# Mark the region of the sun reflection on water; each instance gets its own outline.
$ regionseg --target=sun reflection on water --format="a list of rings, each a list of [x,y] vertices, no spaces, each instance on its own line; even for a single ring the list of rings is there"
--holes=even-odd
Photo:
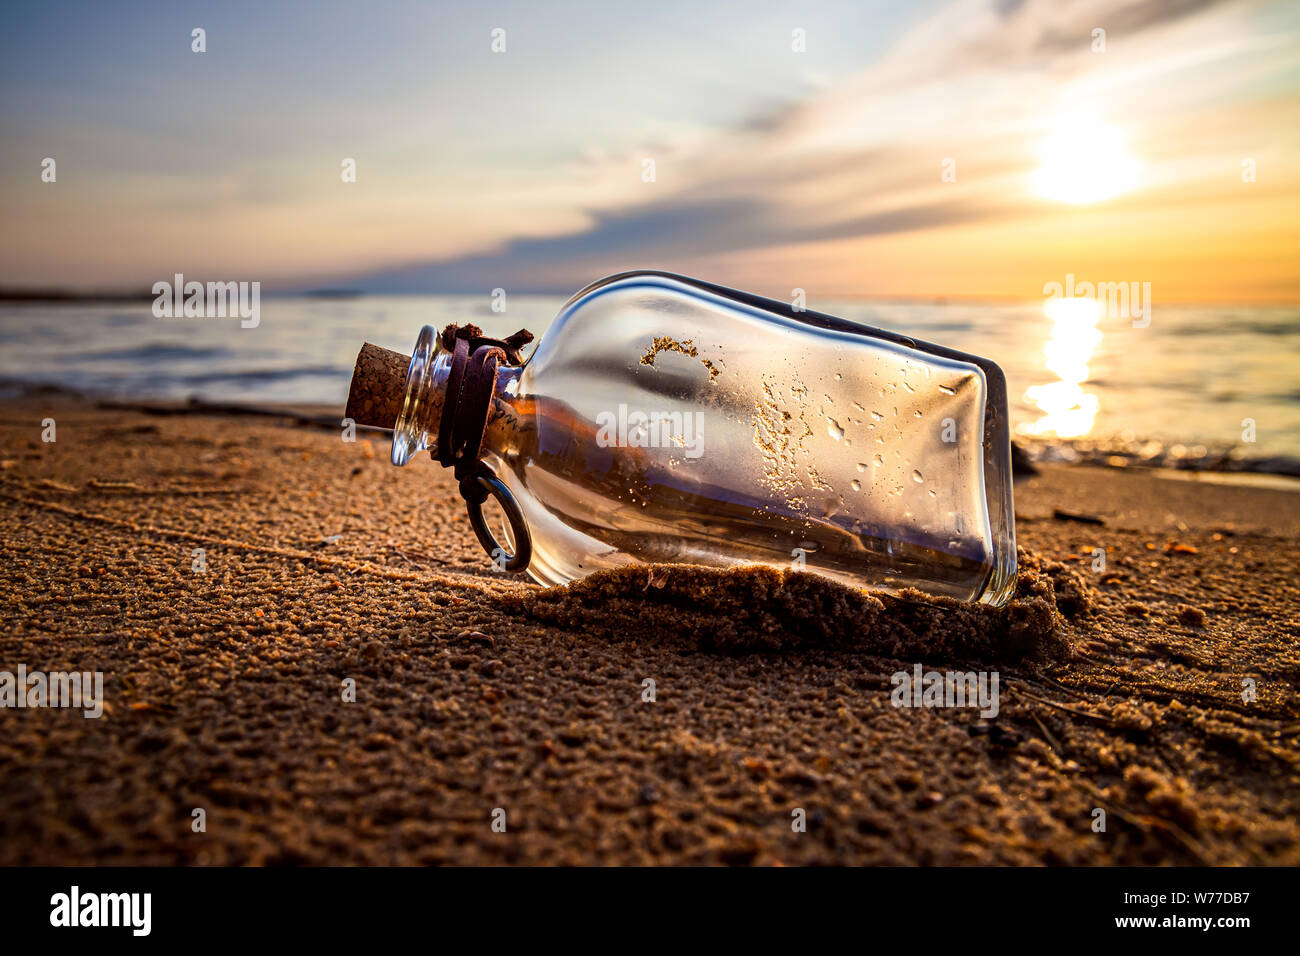
[[[1076,439],[1088,434],[1094,425],[1099,403],[1097,395],[1082,388],[1089,375],[1088,363],[1103,334],[1097,327],[1101,317],[1101,307],[1095,299],[1079,297],[1046,299],[1043,306],[1044,315],[1052,322],[1052,329],[1044,348],[1044,365],[1058,377],[1058,381],[1029,387],[1023,396],[1043,412],[1036,421],[1022,424],[1018,430],[1026,435]]]

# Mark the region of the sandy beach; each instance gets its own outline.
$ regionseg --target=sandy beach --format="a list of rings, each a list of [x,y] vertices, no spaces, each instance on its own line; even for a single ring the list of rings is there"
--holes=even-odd
[[[57,393],[0,403],[0,539],[3,543],[0,670],[103,670],[106,702],[102,719],[57,709],[0,710],[0,864],[1299,864],[1300,677],[1300,496],[1281,483],[1225,484],[1185,475],[1047,464],[1015,487],[1022,588],[1009,608],[991,611],[909,596],[882,599],[784,572],[640,568],[550,592],[494,571],[475,541],[451,478],[430,461],[396,470],[379,434],[344,443],[338,432],[281,418],[108,409]],[[970,708],[898,708],[891,703],[891,674],[922,667],[999,673],[1002,703],[995,719]],[[42,442],[42,419],[53,417],[58,440]],[[193,832],[194,809],[204,810],[206,831]],[[1105,571],[1093,570],[1095,548],[1105,549]]]

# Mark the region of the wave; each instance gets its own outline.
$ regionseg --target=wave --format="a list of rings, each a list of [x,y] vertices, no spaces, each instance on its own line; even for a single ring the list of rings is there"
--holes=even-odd
[[[76,356],[76,361],[93,363],[108,362],[121,362],[198,361],[207,361],[233,358],[234,354],[230,349],[218,346],[194,346],[175,343],[157,342],[121,348],[85,352]]]

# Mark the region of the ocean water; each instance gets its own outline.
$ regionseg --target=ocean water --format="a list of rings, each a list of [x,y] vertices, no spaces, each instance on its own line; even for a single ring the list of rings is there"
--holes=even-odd
[[[995,359],[1009,378],[1012,421],[1018,439],[1040,457],[1121,457],[1154,463],[1205,462],[1226,454],[1239,463],[1273,459],[1267,470],[1291,470],[1300,457],[1300,308],[1156,307],[1146,328],[1134,328],[1132,319],[1105,315],[1091,303],[951,304],[817,300],[808,307]],[[158,319],[148,303],[15,303],[0,305],[0,381],[25,384],[52,384],[117,398],[198,399],[223,402],[343,405],[356,351],[364,340],[407,353],[421,325],[473,322],[500,336],[525,326],[540,336],[565,300],[558,296],[510,296],[506,313],[494,313],[485,296],[366,296],[353,298],[263,297],[258,327],[244,329],[237,319]]]

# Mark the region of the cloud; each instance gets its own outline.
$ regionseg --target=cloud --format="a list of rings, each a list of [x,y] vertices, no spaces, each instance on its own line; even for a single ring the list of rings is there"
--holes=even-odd
[[[785,244],[906,232],[979,220],[1005,212],[979,202],[948,202],[914,205],[822,222],[792,223],[776,207],[763,201],[732,198],[653,205],[598,214],[592,227],[571,235],[515,240],[496,251],[388,270],[367,277],[364,289],[388,292],[470,292],[498,286],[520,287],[539,292],[568,292],[600,276],[637,268],[649,268],[672,261]]]
[[[507,241],[494,250],[385,270],[347,284],[377,291],[467,291],[504,285],[541,291],[570,291],[603,274],[795,244],[893,235],[981,222],[1011,221],[1043,207],[1022,186],[1036,161],[1035,142],[1062,89],[1106,65],[1091,49],[1093,27],[1107,29],[1108,42],[1132,51],[1216,6],[1233,6],[1216,0],[1179,0],[1158,4],[1119,0],[957,0],[905,34],[881,60],[835,87],[740,118],[733,126],[686,147],[646,144],[641,154],[660,156],[659,182],[648,184],[633,180],[627,155],[610,156],[599,147],[573,159],[574,166],[597,170],[604,164],[629,184],[583,215],[587,224],[577,232]],[[957,182],[941,181],[941,164],[949,158],[956,162]],[[1110,68],[1121,73],[1125,60],[1114,59]],[[1212,27],[1197,36],[1216,37]]]

